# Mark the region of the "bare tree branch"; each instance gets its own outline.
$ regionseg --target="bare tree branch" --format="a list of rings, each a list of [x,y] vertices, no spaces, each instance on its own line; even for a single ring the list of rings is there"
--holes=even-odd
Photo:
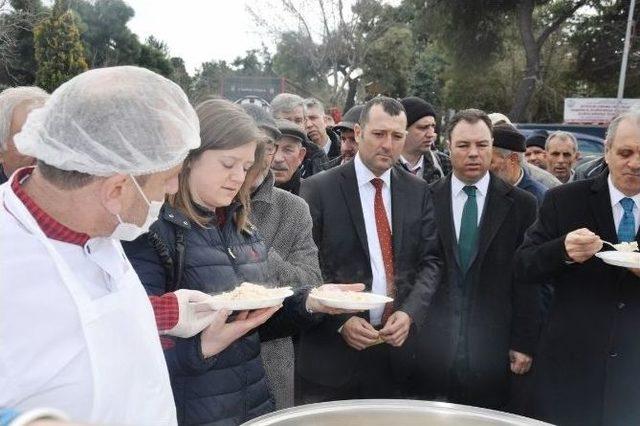
[[[540,50],[550,35],[555,31],[566,21],[577,12],[577,11],[588,3],[588,0],[579,0],[574,4],[563,12],[559,14],[556,18],[548,27],[543,30],[541,34],[536,38],[536,43]]]

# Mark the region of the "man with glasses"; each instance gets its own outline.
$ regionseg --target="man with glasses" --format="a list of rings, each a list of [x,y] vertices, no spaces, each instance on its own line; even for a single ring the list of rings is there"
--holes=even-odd
[[[283,143],[283,151],[288,150],[291,136],[287,136],[281,141],[282,135],[271,115],[264,109],[251,105],[242,106],[265,134],[265,152],[264,161],[255,163],[248,173],[246,178],[253,181],[251,199],[251,221],[258,229],[268,248],[268,266],[273,282],[283,286],[320,285],[322,281],[318,260],[317,249],[312,237],[312,221],[308,207],[305,201],[299,197],[274,186],[274,175],[269,168],[278,149],[278,144]],[[263,342],[261,350],[270,387],[278,410],[293,406],[294,366],[293,342],[289,336]],[[295,139],[292,146],[301,145]],[[295,124],[284,121],[291,127]],[[268,336],[262,335],[263,341]]]

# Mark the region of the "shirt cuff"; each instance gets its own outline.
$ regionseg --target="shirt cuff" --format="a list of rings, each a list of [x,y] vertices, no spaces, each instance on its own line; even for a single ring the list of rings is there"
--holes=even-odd
[[[179,317],[179,306],[177,298],[174,293],[167,293],[161,296],[149,296],[150,301],[154,311],[157,327],[160,333],[171,329],[177,325]]]

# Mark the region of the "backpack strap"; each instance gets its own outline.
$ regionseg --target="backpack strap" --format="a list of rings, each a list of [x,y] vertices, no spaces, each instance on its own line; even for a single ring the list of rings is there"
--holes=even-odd
[[[165,285],[165,292],[172,292],[182,287],[185,259],[186,246],[185,239],[185,229],[179,226],[174,225],[173,228],[175,235],[175,250],[173,255],[166,242],[156,231],[150,230],[147,235],[148,240],[158,255],[165,273],[166,278]]]

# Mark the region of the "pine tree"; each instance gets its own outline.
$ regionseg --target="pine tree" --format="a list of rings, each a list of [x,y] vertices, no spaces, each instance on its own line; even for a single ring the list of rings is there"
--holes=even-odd
[[[36,84],[46,90],[51,92],[63,83],[78,74],[88,69],[84,54],[84,47],[81,41],[78,26],[73,12],[68,9],[68,3],[64,0],[56,0],[50,16],[42,21],[34,30],[35,55],[37,63]]]

